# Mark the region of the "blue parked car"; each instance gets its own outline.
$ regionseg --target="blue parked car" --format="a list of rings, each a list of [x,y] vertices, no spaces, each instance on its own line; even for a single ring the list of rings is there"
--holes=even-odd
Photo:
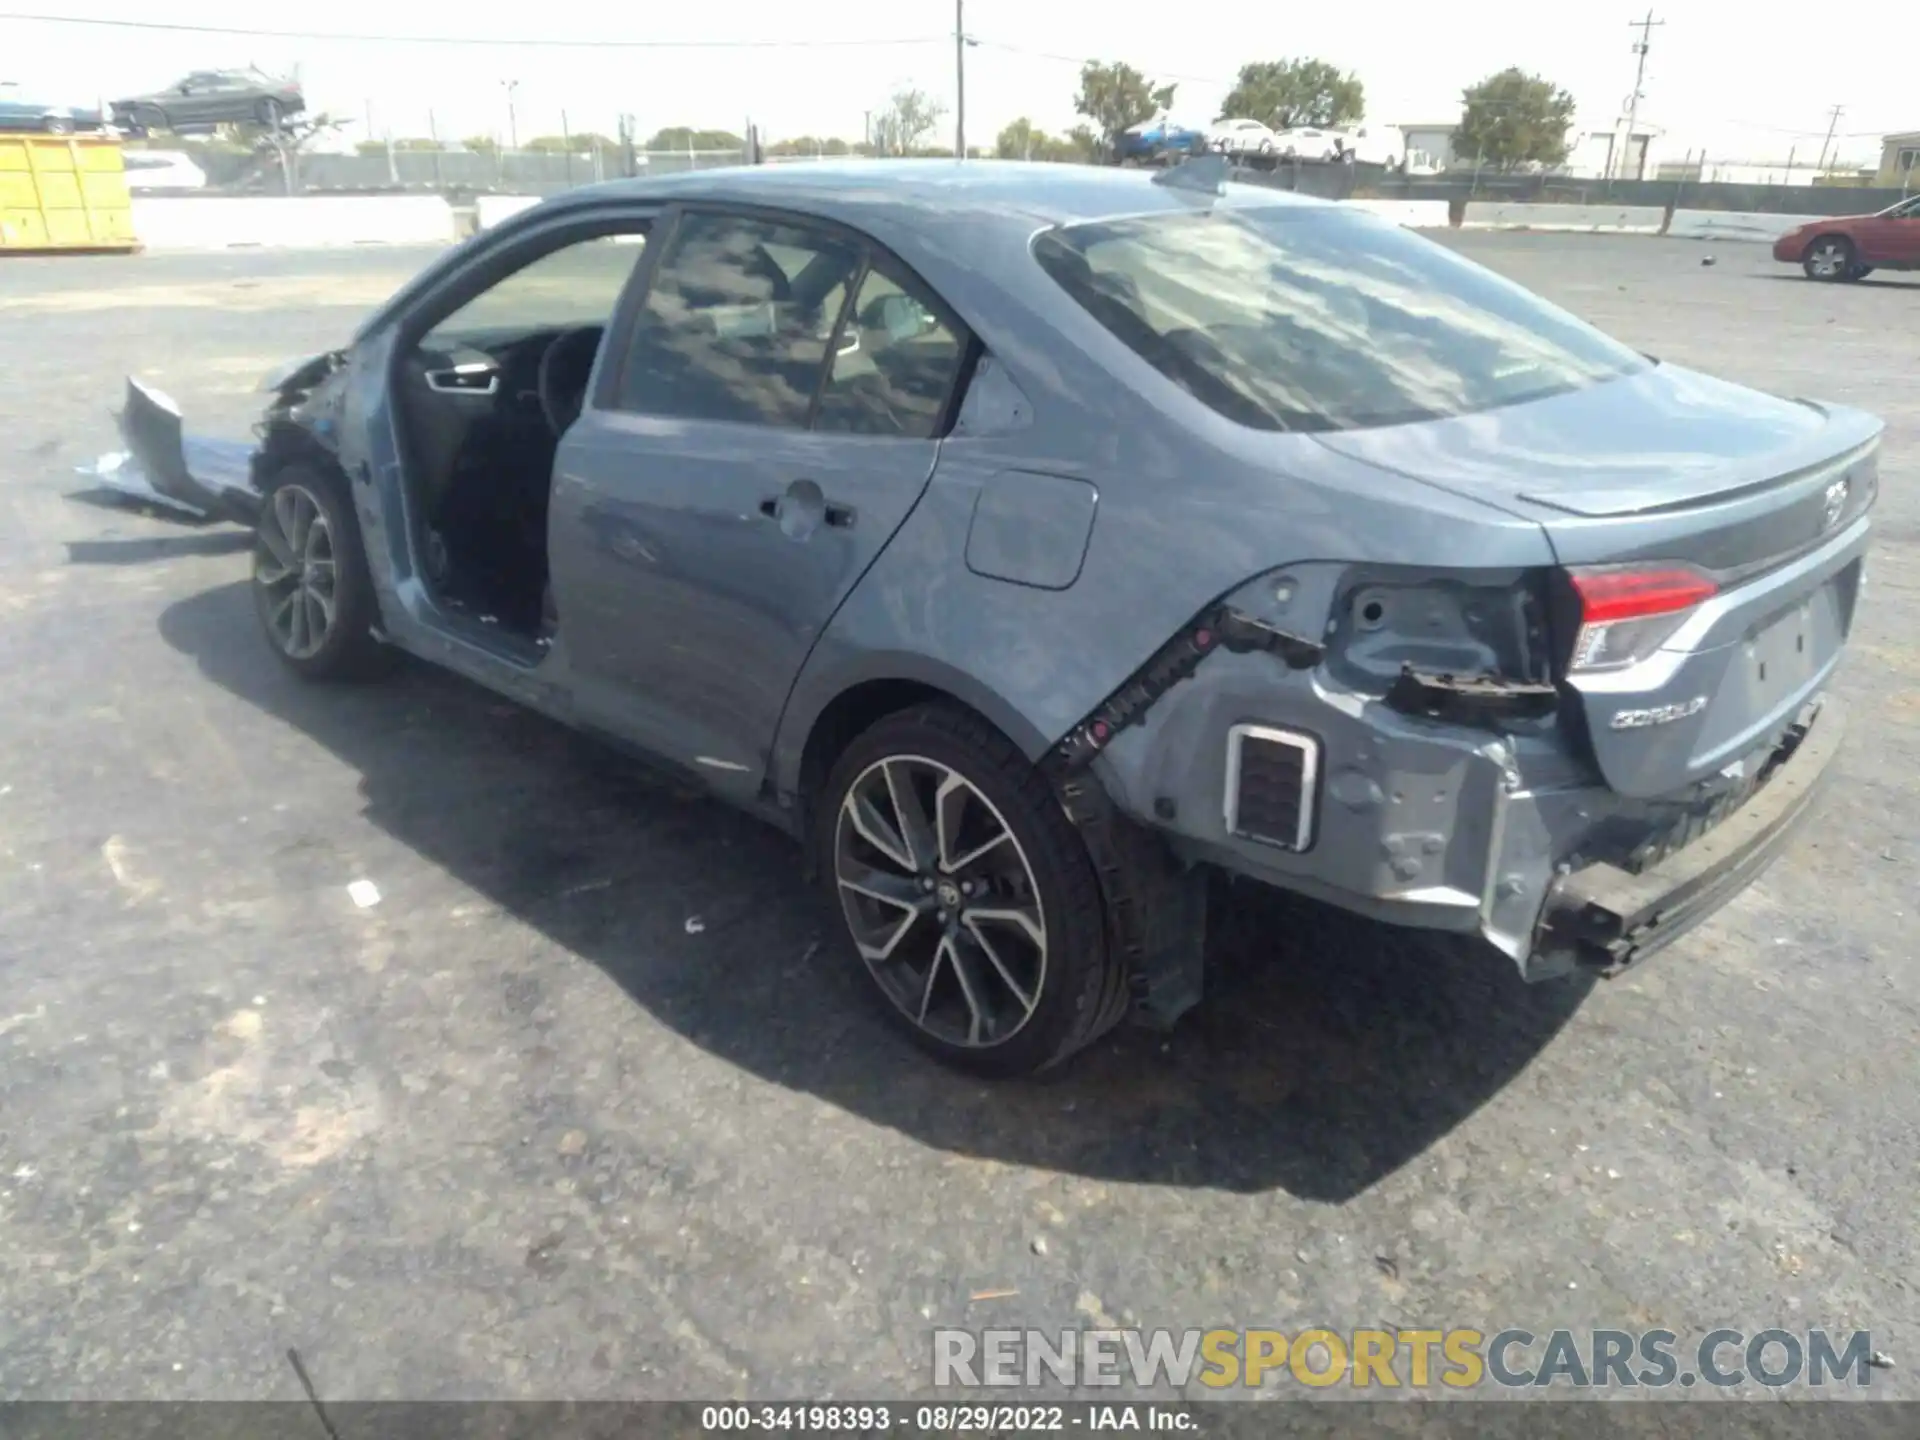
[[[1164,116],[1127,128],[1116,140],[1116,160],[1122,162],[1149,163],[1165,159],[1205,153],[1209,147],[1209,137],[1204,130],[1179,125]]]

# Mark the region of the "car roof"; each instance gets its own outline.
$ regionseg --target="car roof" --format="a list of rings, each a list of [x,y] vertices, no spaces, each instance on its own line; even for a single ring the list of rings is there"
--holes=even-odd
[[[1134,169],[1016,161],[936,160],[816,161],[721,168],[608,182],[568,192],[565,199],[584,204],[608,198],[699,199],[789,208],[856,225],[879,219],[912,225],[912,212],[938,211],[942,218],[1065,224],[1192,208],[1204,200],[1229,206],[1272,205],[1324,206],[1330,203],[1263,186],[1229,183],[1212,195],[1198,195],[1190,188],[1153,183],[1156,172]]]

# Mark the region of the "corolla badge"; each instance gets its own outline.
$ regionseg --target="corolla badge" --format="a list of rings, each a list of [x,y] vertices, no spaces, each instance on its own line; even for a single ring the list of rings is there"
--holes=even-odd
[[[1708,703],[1706,696],[1696,696],[1686,701],[1648,708],[1623,710],[1615,713],[1609,723],[1611,729],[1622,730],[1669,724],[1692,716],[1703,710]]]
[[[1843,514],[1850,491],[1850,481],[1845,477],[1831,482],[1825,491],[1824,500],[1823,529],[1832,529]]]

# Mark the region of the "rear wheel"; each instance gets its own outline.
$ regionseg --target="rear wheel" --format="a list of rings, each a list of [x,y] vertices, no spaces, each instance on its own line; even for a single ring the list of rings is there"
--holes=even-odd
[[[54,136],[63,136],[71,133],[73,126],[71,121],[65,117],[49,115],[45,117],[44,124],[45,133]]]
[[[1043,776],[1006,738],[971,712],[935,703],[887,717],[854,741],[833,769],[817,812],[814,840],[823,876],[830,887],[853,946],[879,993],[885,1013],[925,1050],[953,1066],[996,1078],[1027,1074],[1057,1063],[1094,1040],[1117,1019],[1115,962],[1109,953],[1098,881],[1084,845]]]
[[[270,97],[260,100],[257,110],[257,117],[261,126],[276,132],[280,127],[282,118],[282,109],[279,103]]]
[[[1855,279],[1856,253],[1852,242],[1843,236],[1826,236],[1815,240],[1806,253],[1803,263],[1803,270],[1809,278],[1831,282]]]
[[[263,498],[253,554],[252,588],[258,613],[270,645],[282,662],[304,678],[312,680],[363,678],[385,669],[392,653],[372,635],[377,609],[357,522],[343,482],[334,473],[294,464],[276,473]]]

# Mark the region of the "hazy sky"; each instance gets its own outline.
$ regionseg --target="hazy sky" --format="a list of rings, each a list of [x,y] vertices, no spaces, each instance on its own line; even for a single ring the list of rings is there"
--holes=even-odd
[[[345,0],[307,7],[224,0],[0,0],[0,17],[30,12],[363,35],[440,35],[454,29],[471,38],[589,40],[590,48],[385,43],[120,30],[0,18],[0,80],[75,103],[162,86],[189,69],[248,64],[300,71],[313,105],[364,123],[371,102],[375,132],[425,134],[430,106],[442,137],[507,131],[505,79],[515,79],[519,137],[558,131],[563,108],[572,128],[612,132],[618,112],[632,113],[642,134],[676,123],[738,131],[750,115],[770,140],[802,134],[860,136],[864,110],[880,108],[897,85],[916,84],[949,107],[942,134],[950,139],[954,76],[952,0],[844,0],[812,6],[754,0],[698,5],[606,7],[414,4]],[[1455,119],[1462,86],[1511,63],[1540,72],[1575,93],[1584,129],[1610,128],[1633,82],[1631,8],[1587,0],[1437,0],[1246,6],[1140,4],[1130,0],[967,0],[969,140],[988,144],[1000,126],[1023,113],[1050,130],[1071,126],[1079,59],[1124,59],[1158,79],[1179,79],[1176,117],[1209,121],[1241,62],[1310,55],[1359,71],[1373,123]],[[1920,17],[1906,4],[1828,24],[1835,12],[1756,8],[1749,0],[1676,0],[1660,9],[1640,117],[1667,130],[1663,155],[1705,145],[1714,158],[1781,158],[1796,144],[1803,162],[1818,151],[1831,105],[1842,104],[1846,155],[1874,159],[1882,131],[1920,128]],[[750,48],[614,48],[615,43],[730,40],[834,42],[885,40],[911,43]]]

